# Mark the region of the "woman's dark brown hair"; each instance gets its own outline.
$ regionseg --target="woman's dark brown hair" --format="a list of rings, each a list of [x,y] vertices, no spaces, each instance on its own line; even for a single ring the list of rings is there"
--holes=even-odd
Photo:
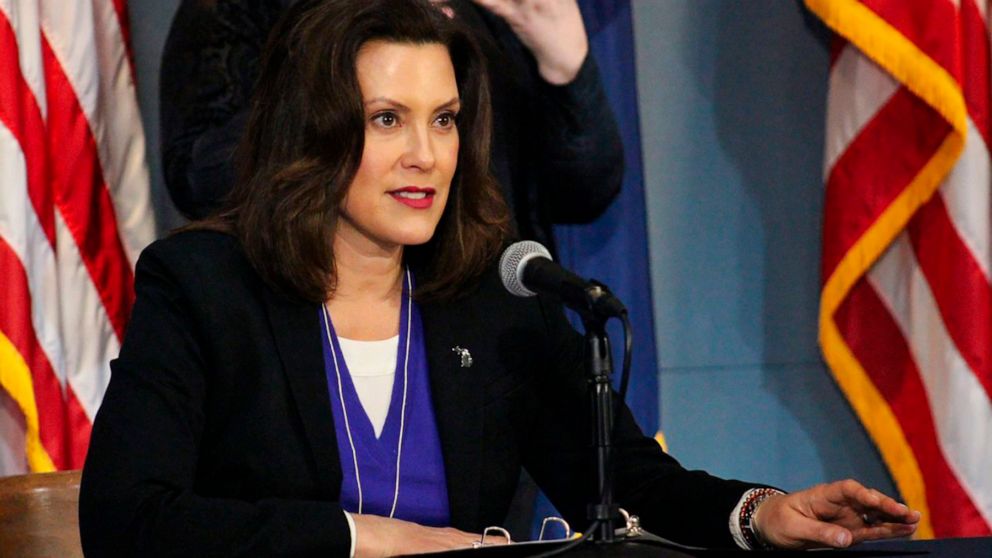
[[[456,120],[460,139],[458,162],[446,207],[433,238],[425,245],[406,248],[405,259],[422,272],[416,294],[420,300],[452,298],[481,273],[501,247],[508,230],[508,212],[490,172],[491,111],[486,70],[478,47],[470,32],[425,0],[304,0],[292,6],[273,30],[265,51],[246,130],[238,148],[239,179],[219,217],[200,226],[225,229],[237,235],[249,259],[264,280],[277,289],[315,302],[325,300],[335,289],[335,272],[332,242],[340,206],[360,164],[364,146],[365,114],[355,66],[357,54],[364,43],[373,40],[418,44],[438,43],[447,47],[453,63],[462,108]]]

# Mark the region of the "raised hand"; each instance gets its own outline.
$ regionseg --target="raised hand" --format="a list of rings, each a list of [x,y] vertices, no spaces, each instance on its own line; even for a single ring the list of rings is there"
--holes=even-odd
[[[754,524],[761,538],[776,547],[795,549],[817,547],[846,547],[861,541],[907,536],[915,532],[921,514],[873,489],[867,488],[852,479],[815,486],[799,492],[767,498],[755,511]]]
[[[588,40],[577,0],[471,0],[505,20],[521,41],[535,57],[540,75],[551,84],[562,85],[571,82],[577,74],[588,52]]]

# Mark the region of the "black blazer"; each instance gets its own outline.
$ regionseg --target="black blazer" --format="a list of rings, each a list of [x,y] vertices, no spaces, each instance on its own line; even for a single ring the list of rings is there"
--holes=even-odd
[[[253,270],[233,237],[211,232],[191,232],[158,241],[143,252],[136,269],[137,299],[119,358],[112,363],[112,379],[95,421],[80,494],[80,529],[86,556],[346,556],[351,540],[338,500],[342,477],[322,356],[319,305],[284,297],[266,286]],[[474,532],[503,521],[523,465],[574,527],[586,527],[586,503],[595,497],[595,475],[582,356],[583,342],[553,300],[514,298],[503,289],[493,269],[468,294],[454,302],[421,304],[435,411],[445,464],[452,526]],[[693,545],[732,546],[727,524],[731,509],[749,485],[684,470],[637,428],[627,407],[619,411],[616,501],[641,518],[647,529]],[[456,345],[472,351],[472,367],[461,367]]]

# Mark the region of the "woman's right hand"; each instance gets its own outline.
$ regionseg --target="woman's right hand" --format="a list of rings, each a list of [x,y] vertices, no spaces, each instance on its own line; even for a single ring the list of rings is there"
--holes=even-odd
[[[908,536],[915,532],[920,520],[920,513],[873,489],[868,488],[853,480],[845,480],[819,485],[802,491],[770,497],[759,505],[753,517],[753,524],[764,540],[777,548],[796,549],[822,547],[844,548],[863,541]]]
[[[372,515],[351,514],[355,527],[355,558],[381,558],[406,554],[425,553],[471,547],[473,542],[481,539],[480,535],[468,533],[452,528],[443,528],[427,527],[411,522]]]

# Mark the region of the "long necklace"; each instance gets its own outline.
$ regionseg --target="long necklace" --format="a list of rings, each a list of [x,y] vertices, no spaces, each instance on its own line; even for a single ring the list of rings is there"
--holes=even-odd
[[[409,269],[406,269],[406,301],[407,307],[406,318],[406,339],[403,370],[403,386],[399,433],[397,445],[396,460],[396,469],[393,500],[389,515],[390,519],[394,516],[398,500],[400,481],[400,473],[403,439],[405,424],[405,411],[407,398],[408,376],[412,307],[412,279]],[[335,350],[331,332],[329,312],[324,303],[323,312],[325,331],[332,355],[338,387],[338,392],[347,435],[353,459],[358,496],[358,513],[361,514],[363,509],[363,494],[356,448],[352,435],[348,415],[343,396],[342,379],[337,355]]]

